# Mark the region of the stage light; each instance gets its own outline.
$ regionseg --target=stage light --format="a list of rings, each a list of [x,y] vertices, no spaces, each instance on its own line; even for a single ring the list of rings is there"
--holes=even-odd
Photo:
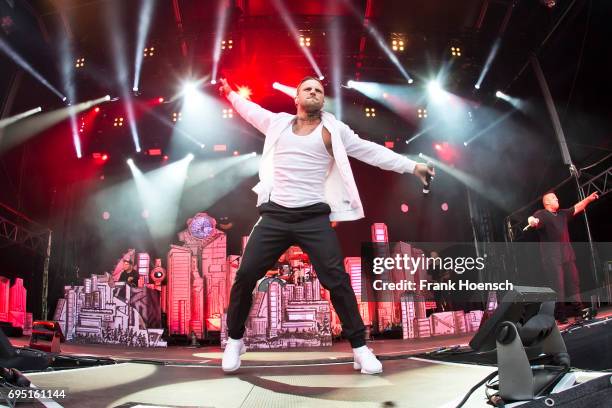
[[[481,71],[478,79],[475,85],[475,89],[480,89],[485,78],[488,73],[497,54],[500,47],[501,41],[501,37],[498,37],[495,41],[488,55],[485,63]]]
[[[110,95],[106,95],[104,98],[105,101],[109,101],[111,100],[111,96]]]
[[[411,84],[415,81],[411,78],[409,78],[407,82],[410,84]]]
[[[227,151],[227,145],[223,144],[218,144],[213,146],[213,151],[218,152],[223,152]]]
[[[98,108],[97,106],[94,110],[94,112],[98,113],[100,110],[99,106]]]
[[[417,111],[417,117],[423,119],[423,118],[427,118],[427,109],[423,108],[418,108]]]
[[[320,77],[319,75],[319,80],[323,81],[325,78],[324,74],[323,76],[322,74]]]
[[[76,59],[75,66],[76,68],[80,68],[84,67],[85,62],[85,58],[81,57]]]
[[[347,83],[347,87],[350,88],[352,88],[354,86],[355,82],[356,81],[350,80]]]
[[[274,88],[272,89],[277,89],[277,90],[279,89],[279,85],[281,85],[277,82],[273,82],[272,87]]]
[[[401,33],[391,33],[391,47],[393,51],[398,52],[404,52],[405,48],[406,38],[405,40],[405,35]]]
[[[122,117],[117,117],[113,119],[115,120],[114,121],[113,126],[115,127],[119,127],[123,126],[124,118]]]
[[[370,108],[366,107],[365,110],[365,116],[368,117],[375,117],[376,115],[376,113],[375,108]]]
[[[401,212],[406,213],[409,211],[409,206],[407,204],[403,203],[402,203],[400,207]]]
[[[499,91],[496,91],[495,96],[498,98],[502,98],[504,96],[503,92]]]
[[[203,149],[205,148],[205,144],[200,144],[200,148]]]
[[[224,50],[229,50],[233,48],[233,40],[231,39],[227,39],[229,40],[222,40],[221,43],[221,49]]]
[[[158,99],[158,103],[160,103],[160,104],[164,102],[165,99],[163,97],[159,97]]]
[[[107,154],[103,154],[101,157],[102,161],[107,161],[109,157]]]
[[[233,118],[233,109],[229,108],[224,108],[222,111],[222,116],[224,119]]]
[[[163,158],[164,161],[166,161],[170,158],[169,157],[168,155],[164,155]]]
[[[394,141],[385,141],[384,144],[384,146],[390,149],[393,149],[394,147]]]
[[[153,47],[146,47],[148,48],[144,48],[143,55],[145,58],[148,57],[153,57],[155,54],[155,48]]]
[[[428,82],[427,87],[428,93],[431,98],[431,99],[438,102],[444,99],[446,99],[447,95],[445,91],[442,88],[440,84],[437,80],[433,80]]]
[[[438,143],[437,142],[434,146],[436,150],[441,151],[442,149],[442,145],[441,145]]]
[[[444,211],[444,212],[448,211],[449,207],[448,203],[444,202],[441,206],[442,211]]]
[[[311,38],[303,35],[300,35],[299,38],[299,43],[301,47],[310,47],[311,45]]]
[[[110,218],[110,213],[108,211],[104,211],[102,214],[102,218],[105,220],[109,220]]]
[[[172,122],[182,121],[182,113],[180,112],[173,112],[172,115]]]
[[[248,87],[246,86],[238,86],[237,89],[238,94],[244,98],[246,99],[250,99],[252,94],[252,90]]]
[[[134,87],[132,88],[133,92],[138,92],[138,87]]]
[[[131,166],[134,164],[133,160],[132,158],[128,158],[126,161],[127,164]]]
[[[453,57],[457,57],[461,56],[461,48],[457,46],[452,46],[451,49],[451,54]]]
[[[196,82],[188,81],[183,84],[182,88],[182,92],[185,98],[191,98],[197,96],[198,92],[198,85]]]
[[[193,161],[195,157],[192,153],[190,153],[186,156],[186,160],[189,162]]]
[[[235,150],[237,151],[233,151],[233,156],[238,156],[240,154],[239,151]]]
[[[216,79],[213,79],[209,82],[213,85],[215,85],[217,83]]]
[[[463,142],[464,146],[468,146],[468,142],[466,141]]]
[[[150,156],[161,156],[162,152],[162,150],[158,148],[148,149],[147,154]]]

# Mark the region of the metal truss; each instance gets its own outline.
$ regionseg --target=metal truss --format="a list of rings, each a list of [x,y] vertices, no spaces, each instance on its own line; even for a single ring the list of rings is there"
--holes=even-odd
[[[593,192],[597,192],[601,197],[609,193],[612,189],[612,167],[610,167],[597,175],[593,176],[587,181],[580,185],[580,187],[584,192],[586,196],[590,195]]]
[[[34,252],[43,256],[46,256],[49,239],[50,230],[45,230],[37,232],[31,231],[0,215],[0,239],[6,240],[24,247]]]

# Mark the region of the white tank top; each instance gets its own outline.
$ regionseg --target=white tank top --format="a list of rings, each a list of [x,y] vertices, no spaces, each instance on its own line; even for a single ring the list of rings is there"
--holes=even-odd
[[[274,154],[274,170],[273,185],[270,200],[285,207],[293,208],[302,207],[318,203],[326,203],[324,187],[326,177],[333,159],[328,152],[323,141],[322,132],[323,126],[321,122],[311,134],[303,136],[297,135],[292,131],[292,125],[287,127],[277,142]]]

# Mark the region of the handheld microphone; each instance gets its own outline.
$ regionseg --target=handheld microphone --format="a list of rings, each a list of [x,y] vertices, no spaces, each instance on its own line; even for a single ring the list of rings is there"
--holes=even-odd
[[[433,177],[429,172],[425,175],[426,183],[423,187],[422,193],[425,195],[429,194],[431,186],[431,183],[433,179]],[[432,162],[428,160],[427,165],[428,170],[434,170],[434,166]]]
[[[521,230],[524,232],[531,228],[532,227],[528,224]]]

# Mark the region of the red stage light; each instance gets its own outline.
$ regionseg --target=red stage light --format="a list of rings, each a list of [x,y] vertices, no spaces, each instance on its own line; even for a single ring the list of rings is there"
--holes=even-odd
[[[409,206],[407,204],[403,203],[404,204],[401,204],[400,208],[403,213],[407,213],[409,210]]]
[[[163,158],[164,162],[165,161],[169,159],[169,156],[168,155],[164,155]]]
[[[435,149],[439,151],[442,150],[442,146],[439,144],[435,144]]]
[[[384,145],[386,145],[384,146],[390,149],[393,149],[394,147],[394,141],[385,141]]]
[[[99,109],[101,108],[97,107],[93,110],[97,113],[101,110]]]
[[[103,154],[101,157],[102,161],[107,161],[109,157],[107,154]]]
[[[160,97],[159,96],[158,101],[160,104],[164,102],[164,98],[162,97]]]
[[[148,155],[153,156],[161,156],[162,152],[162,150],[160,149],[149,149],[148,151]]]

